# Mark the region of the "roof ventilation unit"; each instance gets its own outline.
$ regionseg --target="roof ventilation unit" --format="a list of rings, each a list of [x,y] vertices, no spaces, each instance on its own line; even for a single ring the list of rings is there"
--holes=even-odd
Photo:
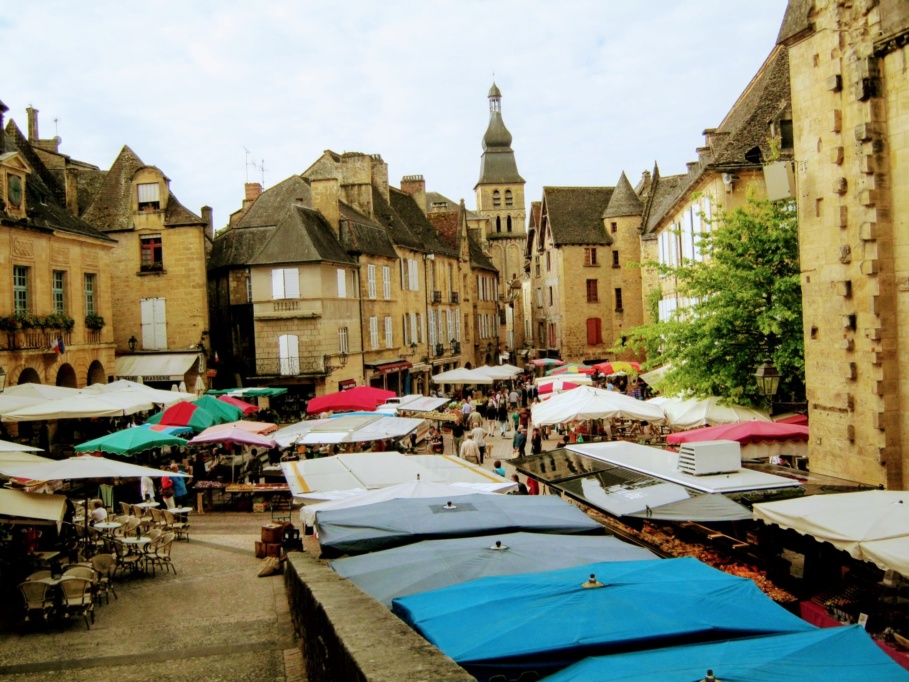
[[[677,467],[681,472],[697,476],[738,472],[741,467],[741,446],[737,441],[719,440],[717,441],[695,442],[682,444],[679,454]]]

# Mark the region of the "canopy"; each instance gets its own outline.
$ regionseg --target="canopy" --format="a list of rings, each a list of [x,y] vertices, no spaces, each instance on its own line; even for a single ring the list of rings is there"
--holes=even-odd
[[[61,495],[52,495],[0,489],[0,515],[7,520],[12,519],[22,521],[37,520],[56,523],[58,531],[61,526],[65,510],[66,497]]]
[[[576,384],[585,385],[593,384],[593,380],[591,376],[583,374],[574,374],[569,377],[561,376],[550,376],[538,377],[534,379],[534,384],[541,388],[548,383],[569,381]]]
[[[481,680],[498,673],[512,679],[527,671],[536,671],[541,677],[587,657],[634,649],[656,649],[677,644],[731,640],[763,635],[811,631],[816,629],[772,601],[750,580],[723,573],[691,557],[676,559],[591,564],[548,572],[486,578],[393,600],[393,611],[454,660]],[[593,574],[602,587],[581,587]]]
[[[35,397],[8,395],[5,392],[0,395],[0,416],[38,403],[45,402],[47,399]]]
[[[263,435],[272,434],[278,430],[277,424],[267,422],[261,422],[255,421],[239,420],[222,424],[218,424],[208,428],[201,435],[208,433],[213,433],[222,430],[228,430],[232,428],[236,428],[248,431],[248,432]]]
[[[657,402],[664,412],[668,422],[675,430],[691,429],[708,425],[712,426],[731,423],[746,422],[751,420],[772,421],[766,412],[743,406],[721,404],[721,397],[711,397],[702,399],[692,398],[669,398],[661,397],[647,402]]]
[[[466,487],[428,480],[422,480],[419,476],[414,480],[371,490],[364,490],[358,494],[344,497],[340,499],[305,505],[301,509],[301,520],[308,526],[314,525],[317,512],[366,506],[393,499],[408,498],[406,499],[433,497],[454,497],[475,494],[476,491]]]
[[[193,404],[205,410],[218,418],[220,423],[233,422],[241,419],[244,415],[243,410],[238,407],[211,396],[203,396],[194,400]]]
[[[137,382],[121,379],[110,383],[97,383],[82,389],[81,394],[98,395],[104,395],[121,392],[130,393],[134,396],[144,398],[152,402],[166,406],[172,405],[183,400],[192,400],[195,396],[191,394],[158,389]]]
[[[211,426],[226,421],[197,405],[187,402],[180,402],[153,416],[146,420],[146,424],[156,424],[191,427],[196,434]]]
[[[561,533],[604,534],[603,528],[576,507],[554,496],[518,496],[477,494],[458,498],[449,506],[448,498],[395,499],[361,508],[334,510],[316,514],[323,555],[358,554],[394,547],[426,539],[459,537],[524,530],[547,533]]]
[[[138,426],[141,428],[149,429],[156,432],[172,435],[182,436],[188,434],[192,434],[193,431],[191,427],[187,426],[178,426],[146,423]]]
[[[548,382],[541,385],[538,391],[540,395],[556,394],[566,392],[573,389],[578,388],[581,384],[566,380],[558,379],[556,381]]]
[[[54,461],[48,458],[30,453],[32,452],[18,451],[8,451],[0,450],[0,462],[12,463],[27,462],[43,462]]]
[[[198,351],[189,351],[173,353],[148,353],[125,355],[116,358],[116,373],[118,377],[127,377],[162,382],[180,382],[184,380],[185,375],[200,357]]]
[[[369,413],[360,415],[340,416],[313,427],[299,436],[295,442],[303,444],[347,443],[370,442],[380,440],[395,440],[408,435],[420,427],[424,420],[415,418],[394,417],[376,413]]]
[[[875,560],[866,556],[864,549],[867,544],[872,544],[871,551],[873,557],[884,559],[883,547],[894,559],[896,563],[877,564],[882,568],[895,570],[909,577],[909,562],[901,561],[899,557],[909,555],[909,535],[909,491],[870,490],[861,492],[808,496],[775,502],[760,503],[753,506],[754,518],[808,535],[822,542],[828,542],[859,560]],[[873,546],[878,541],[891,541],[885,545]]]
[[[7,452],[40,452],[41,448],[26,445],[4,440],[0,440],[0,452],[6,453]]]
[[[509,380],[522,371],[518,368],[513,368],[513,366],[508,366],[508,369],[504,366],[487,366],[483,365],[476,368],[472,371],[496,380]]]
[[[627,373],[631,372],[636,373],[640,373],[640,364],[636,362],[622,361],[616,361],[612,362],[604,362],[593,365],[593,368],[600,373],[608,376],[622,372]]]
[[[219,443],[254,446],[269,448],[275,447],[276,443],[273,438],[233,425],[225,427],[210,427],[187,442],[191,446],[213,443]]]
[[[13,396],[19,398],[36,398],[42,400],[53,400],[75,396],[80,392],[79,389],[74,388],[33,383],[26,383],[13,386],[7,386],[3,392],[2,396]]]
[[[73,418],[87,418],[123,416],[153,409],[154,403],[146,397],[130,392],[113,392],[115,393],[94,395],[86,394],[78,394],[68,397],[44,401],[4,414],[2,420],[8,422],[16,422],[42,420],[53,420]]]
[[[531,406],[533,426],[565,423],[578,420],[623,418],[658,423],[666,420],[661,408],[614,391],[583,386],[577,389],[551,398],[544,403]]]
[[[713,426],[670,434],[667,438],[667,442],[672,445],[679,445],[683,443],[712,441],[717,440],[732,440],[742,444],[742,459],[768,459],[772,456],[784,454],[803,457],[808,455],[808,427],[777,422],[751,420],[751,421]]]
[[[286,388],[268,387],[252,387],[248,388],[212,389],[206,391],[206,394],[213,395],[229,395],[237,397],[274,397],[285,394],[287,390]]]
[[[84,455],[61,460],[35,463],[0,463],[0,473],[6,476],[34,480],[59,480],[105,478],[124,478],[176,476],[186,476],[184,474],[161,470],[94,456]]]
[[[609,537],[518,532],[474,537],[424,541],[401,547],[337,560],[330,564],[335,571],[390,608],[394,598],[441,588],[484,577],[544,571],[596,562],[637,561],[657,558],[648,550],[626,543],[614,537]]]
[[[539,358],[531,360],[531,364],[537,367],[545,367],[562,366],[566,363],[564,361],[550,358]]]
[[[368,386],[358,386],[351,389],[327,395],[314,398],[307,404],[307,414],[313,414],[331,411],[373,410],[379,405],[396,396],[395,392]]]
[[[804,414],[794,414],[789,416],[776,419],[776,423],[799,425],[808,426],[809,422],[808,416]]]
[[[547,371],[546,374],[549,376],[565,374],[582,374],[591,375],[595,372],[593,366],[577,363],[570,363]]]
[[[324,424],[329,420],[326,419],[315,419],[311,420],[306,420],[280,428],[273,436],[278,445],[283,448],[296,444],[301,437],[317,426]]]
[[[909,679],[909,674],[879,648],[860,625],[823,629],[763,637],[659,649],[588,658],[546,678],[546,682],[690,682],[703,679],[708,669],[712,670],[717,680],[745,680],[752,682],[889,682]]]
[[[223,395],[218,397],[218,399],[240,409],[243,415],[246,416],[255,412],[259,411],[260,408],[256,405],[252,404],[229,395]]]
[[[495,383],[492,377],[475,370],[463,368],[457,368],[432,376],[432,382],[440,384],[451,384],[455,385],[462,384],[470,384],[483,385]]]
[[[158,432],[143,428],[127,428],[81,444],[75,447],[75,452],[100,452],[123,455],[133,455],[153,449],[172,445],[183,446],[187,444],[186,440],[170,434]]]
[[[648,385],[653,386],[659,383],[672,368],[672,364],[667,364],[662,366],[640,374],[640,378],[644,380]]]

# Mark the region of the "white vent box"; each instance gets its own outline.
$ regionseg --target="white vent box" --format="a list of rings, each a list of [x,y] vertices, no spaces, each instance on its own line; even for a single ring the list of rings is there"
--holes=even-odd
[[[739,471],[741,467],[741,447],[738,442],[728,440],[682,443],[679,454],[677,468],[687,474],[699,476],[714,474],[731,473]]]

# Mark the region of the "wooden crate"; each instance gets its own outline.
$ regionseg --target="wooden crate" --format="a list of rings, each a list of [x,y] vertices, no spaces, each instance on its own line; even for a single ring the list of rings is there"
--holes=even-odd
[[[265,543],[266,549],[266,556],[271,557],[279,558],[282,554],[282,543]]]
[[[255,541],[255,557],[261,559],[267,557],[267,550],[266,543],[261,541]]]

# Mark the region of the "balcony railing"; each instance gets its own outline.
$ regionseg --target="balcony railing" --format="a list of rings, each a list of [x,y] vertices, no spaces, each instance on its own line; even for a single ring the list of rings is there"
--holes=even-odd
[[[4,350],[45,350],[50,348],[56,343],[57,339],[62,339],[64,346],[70,346],[72,342],[72,333],[55,330],[38,330],[32,329],[7,332],[0,339],[0,343],[5,340]]]
[[[256,376],[287,376],[310,375],[327,375],[324,355],[317,356],[279,357],[257,357],[255,360]]]
[[[459,292],[455,292],[453,291],[451,292],[450,293],[450,303],[455,304],[459,303]]]
[[[455,341],[451,343],[451,352],[453,355],[457,355],[461,353],[461,346],[460,342]]]
[[[432,303],[441,303],[442,299],[442,295],[441,291],[432,291],[431,300]]]
[[[273,308],[274,312],[289,312],[298,310],[300,307],[300,301],[284,299],[285,300],[275,300],[273,303]]]
[[[437,356],[442,356],[444,353],[444,345],[442,344],[435,344],[434,349],[436,357]]]

